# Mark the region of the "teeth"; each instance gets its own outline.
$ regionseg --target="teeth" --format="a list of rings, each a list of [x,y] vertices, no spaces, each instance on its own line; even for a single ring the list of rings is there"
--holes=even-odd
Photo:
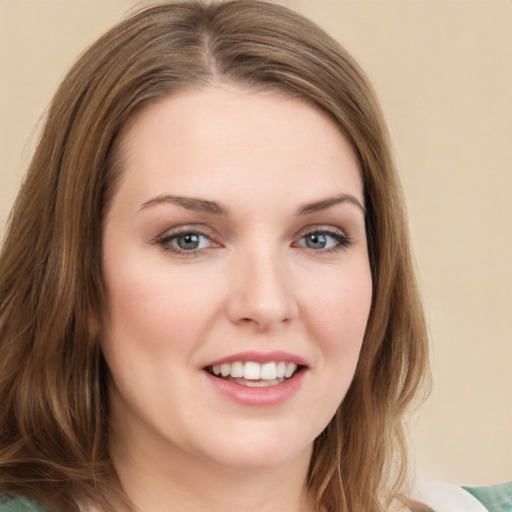
[[[284,381],[282,380],[277,379],[273,380],[260,380],[256,381],[248,380],[243,381],[243,385],[247,387],[269,387],[274,386],[279,384]]]
[[[244,367],[243,363],[239,362],[234,362],[231,366],[231,376],[234,378],[239,378],[244,377]]]
[[[224,363],[212,367],[213,374],[224,378],[228,377],[235,378],[242,378],[247,381],[281,381],[285,378],[291,378],[297,369],[296,363],[282,361],[276,362],[270,362],[262,364],[250,361],[243,363],[238,361],[231,363]]]
[[[286,366],[285,377],[287,378],[291,377],[297,368],[297,367],[298,366],[293,363],[288,363]]]
[[[231,372],[231,365],[227,363],[223,363],[220,368],[222,377],[227,377]]]
[[[277,376],[276,365],[273,361],[269,363],[263,364],[261,367],[261,379],[268,380],[272,380],[276,379]]]
[[[249,380],[260,380],[261,376],[261,365],[255,362],[246,362],[244,366],[244,370],[243,375],[244,379]]]
[[[277,363],[276,368],[276,374],[277,378],[282,378],[285,376],[286,368],[286,363],[281,361],[282,362]]]

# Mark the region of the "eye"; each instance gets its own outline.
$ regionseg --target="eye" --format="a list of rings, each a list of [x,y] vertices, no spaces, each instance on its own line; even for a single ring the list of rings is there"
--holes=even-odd
[[[194,255],[204,249],[218,246],[205,234],[198,231],[187,231],[189,230],[167,234],[157,241],[157,242],[163,249],[169,251],[184,255]]]
[[[330,248],[336,244],[336,240],[332,237],[324,233],[313,233],[305,236],[304,239],[304,245],[309,248],[314,249],[321,249]]]
[[[341,248],[346,248],[351,244],[351,240],[346,234],[341,231],[332,229],[327,230],[325,229],[320,230],[320,229],[304,234],[295,245],[301,247],[305,247],[314,251],[320,252],[324,251],[329,252],[335,251]]]
[[[206,237],[198,233],[187,233],[179,236],[175,236],[171,239],[171,243],[175,243],[178,248],[186,251],[191,250],[195,250],[204,247]]]

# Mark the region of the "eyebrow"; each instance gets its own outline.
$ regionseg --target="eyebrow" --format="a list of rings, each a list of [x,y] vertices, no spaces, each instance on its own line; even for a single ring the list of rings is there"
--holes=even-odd
[[[141,206],[140,210],[153,206],[161,204],[174,204],[189,210],[204,213],[225,216],[229,213],[228,209],[215,201],[183,196],[179,196],[168,194],[163,194],[144,202]],[[306,215],[322,211],[341,203],[348,203],[355,206],[365,214],[365,210],[362,204],[354,195],[348,194],[342,194],[340,195],[306,204],[299,207],[297,211],[297,215]]]
[[[149,200],[142,204],[140,210],[146,209],[151,206],[162,204],[174,204],[189,210],[216,215],[228,215],[228,210],[215,201],[207,200],[189,197],[172,195],[168,194],[164,194]]]
[[[302,206],[298,209],[298,215],[305,215],[314,213],[325,210],[331,207],[341,203],[347,203],[351,204],[355,206],[361,210],[364,215],[365,213],[365,208],[358,199],[354,195],[348,194],[343,194],[318,201],[306,204]]]

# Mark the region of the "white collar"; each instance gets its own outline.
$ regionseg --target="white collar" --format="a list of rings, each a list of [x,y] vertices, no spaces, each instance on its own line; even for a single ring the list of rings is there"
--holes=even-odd
[[[488,510],[473,496],[459,486],[447,482],[428,480],[418,480],[415,485],[412,494],[412,498],[429,506],[436,512],[488,512]]]

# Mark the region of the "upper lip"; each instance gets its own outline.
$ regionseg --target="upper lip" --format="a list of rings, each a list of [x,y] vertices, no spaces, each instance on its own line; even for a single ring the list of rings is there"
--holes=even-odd
[[[247,351],[233,354],[212,361],[205,365],[205,367],[214,366],[226,363],[231,363],[239,361],[244,362],[256,362],[262,364],[270,362],[279,362],[281,361],[294,363],[298,366],[307,366],[306,361],[301,357],[295,354],[282,351],[263,352],[253,351]]]

